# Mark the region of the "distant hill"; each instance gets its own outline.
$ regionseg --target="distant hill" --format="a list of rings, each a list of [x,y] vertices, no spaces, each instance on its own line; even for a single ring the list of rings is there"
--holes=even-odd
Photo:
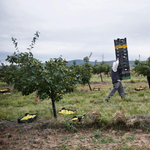
[[[76,64],[81,65],[85,62],[82,60],[76,59],[78,60],[72,60],[68,61],[68,66],[69,66],[73,65],[73,61],[76,61]],[[106,64],[112,65],[115,60],[111,60],[113,61],[105,61]],[[132,68],[134,64],[134,61],[129,61],[130,68]],[[95,64],[95,61],[90,61],[89,63],[93,65]],[[102,62],[97,62],[98,64]]]

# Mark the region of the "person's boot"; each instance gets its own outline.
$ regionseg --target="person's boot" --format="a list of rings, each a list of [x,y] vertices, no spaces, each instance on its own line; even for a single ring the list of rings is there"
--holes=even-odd
[[[109,102],[109,100],[107,99],[104,100],[107,102]]]

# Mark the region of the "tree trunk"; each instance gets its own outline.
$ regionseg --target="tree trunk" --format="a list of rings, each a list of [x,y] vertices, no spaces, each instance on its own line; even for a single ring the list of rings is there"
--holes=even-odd
[[[90,91],[92,91],[89,81],[88,82],[88,86],[89,84]]]
[[[149,86],[150,89],[150,76],[147,76],[147,79]]]
[[[53,110],[54,116],[56,118],[57,118],[56,109],[54,99],[53,94],[51,97]]]
[[[109,78],[109,73],[107,73],[107,77]]]
[[[101,82],[103,82],[102,76],[100,72]]]

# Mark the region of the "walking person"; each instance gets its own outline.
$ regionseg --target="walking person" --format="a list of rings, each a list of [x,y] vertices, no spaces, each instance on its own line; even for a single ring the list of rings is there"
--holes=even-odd
[[[121,82],[119,72],[118,73],[119,58],[116,59],[118,60],[114,62],[112,67],[111,70],[111,76],[112,80],[113,88],[105,100],[107,102],[109,102],[110,97],[114,95],[117,90],[118,92],[121,97],[121,98],[125,98],[125,94],[124,89]]]

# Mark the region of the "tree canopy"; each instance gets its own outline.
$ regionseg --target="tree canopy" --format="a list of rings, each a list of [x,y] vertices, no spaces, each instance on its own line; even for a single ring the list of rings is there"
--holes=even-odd
[[[43,68],[43,63],[37,59],[33,57],[31,50],[33,47],[36,41],[39,37],[39,32],[36,32],[35,36],[33,38],[30,48],[26,48],[30,51],[28,52],[19,52],[19,48],[17,47],[17,43],[16,38],[12,38],[13,44],[14,44],[17,51],[13,55],[7,56],[7,61],[11,64],[10,67],[6,66],[6,68],[3,64],[1,71],[3,71],[4,75],[2,76],[1,74],[1,79],[9,84],[13,84],[14,85],[14,89],[16,89],[21,92],[22,92],[23,95],[28,95],[36,91],[37,95],[42,99],[49,98],[52,100],[52,104],[54,116],[55,118],[57,117],[56,113],[55,102],[56,101],[60,100],[67,91],[66,89],[71,87],[72,88],[74,87],[78,80],[78,76],[77,75],[72,73],[72,70],[68,69],[67,66],[67,61],[63,59],[62,58],[62,57],[52,59],[52,58],[48,61],[46,61],[45,65]],[[14,65],[15,64],[19,67],[15,67]],[[8,78],[7,76],[8,73]]]
[[[132,69],[140,75],[149,76],[150,76],[150,57],[144,62],[140,62],[139,60],[135,60],[134,65],[135,63],[134,68],[135,69]]]

